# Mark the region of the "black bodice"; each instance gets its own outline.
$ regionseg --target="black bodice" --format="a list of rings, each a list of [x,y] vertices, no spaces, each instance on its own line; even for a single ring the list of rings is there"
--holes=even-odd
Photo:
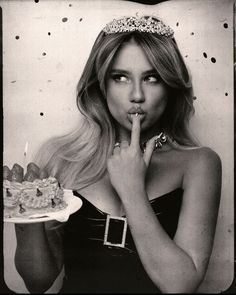
[[[83,204],[80,210],[71,215],[65,227],[64,245],[65,265],[65,277],[63,287],[60,293],[160,293],[159,289],[156,287],[146,273],[139,258],[129,227],[127,229],[125,248],[103,245],[107,213],[100,210],[77,192],[73,191],[74,195],[82,199]],[[169,236],[173,238],[177,228],[183,193],[182,187],[174,190],[150,201],[150,203],[159,221]]]

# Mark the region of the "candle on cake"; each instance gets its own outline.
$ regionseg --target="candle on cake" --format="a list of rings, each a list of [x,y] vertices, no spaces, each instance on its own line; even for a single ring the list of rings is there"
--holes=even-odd
[[[28,140],[25,145],[24,154],[24,159],[23,163],[25,174],[27,170],[27,163],[28,149]]]

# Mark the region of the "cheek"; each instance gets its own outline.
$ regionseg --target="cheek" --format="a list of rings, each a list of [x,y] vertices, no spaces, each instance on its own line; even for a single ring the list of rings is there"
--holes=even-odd
[[[120,110],[121,108],[120,103],[118,99],[118,95],[117,97],[113,95],[111,96],[107,91],[107,104],[109,111],[114,119],[119,120],[118,117],[119,119],[120,114]]]
[[[109,109],[112,114],[122,109],[125,99],[124,100],[125,93],[124,89],[119,88],[115,87],[108,87],[107,90],[107,104]]]
[[[160,113],[163,113],[166,107],[168,99],[167,90],[166,92],[165,88],[161,87],[161,88],[154,90],[149,93],[150,101],[150,109],[154,112],[158,110],[159,110]]]

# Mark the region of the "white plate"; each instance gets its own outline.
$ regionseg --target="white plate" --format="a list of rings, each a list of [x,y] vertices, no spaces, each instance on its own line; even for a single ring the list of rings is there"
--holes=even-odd
[[[82,200],[78,197],[74,196],[72,190],[68,190],[64,189],[64,199],[68,206],[64,209],[56,212],[52,212],[43,214],[43,213],[31,215],[26,217],[20,217],[4,218],[4,222],[19,223],[33,223],[49,221],[53,220],[57,220],[61,222],[64,222],[68,220],[69,216],[77,211],[81,208],[82,204]]]

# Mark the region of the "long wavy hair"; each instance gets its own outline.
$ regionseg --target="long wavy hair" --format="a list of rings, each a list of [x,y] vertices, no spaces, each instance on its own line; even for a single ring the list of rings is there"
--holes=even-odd
[[[106,35],[102,30],[98,36],[93,46],[90,54],[77,87],[77,106],[82,115],[82,124],[75,130],[66,135],[52,138],[43,145],[36,156],[35,162],[42,168],[46,170],[49,175],[55,176],[64,187],[70,189],[80,189],[98,181],[105,174],[107,160],[112,152],[116,137],[114,124],[106,102],[106,78],[113,61],[123,43],[128,41],[132,38],[141,46],[150,62],[156,70],[167,87],[169,95],[168,103],[160,121],[161,127],[167,134],[170,139],[170,143],[178,143],[174,146],[196,146],[196,142],[192,137],[190,133],[188,124],[191,116],[194,112],[192,83],[186,66],[174,38],[167,37],[152,33],[129,32]]]

